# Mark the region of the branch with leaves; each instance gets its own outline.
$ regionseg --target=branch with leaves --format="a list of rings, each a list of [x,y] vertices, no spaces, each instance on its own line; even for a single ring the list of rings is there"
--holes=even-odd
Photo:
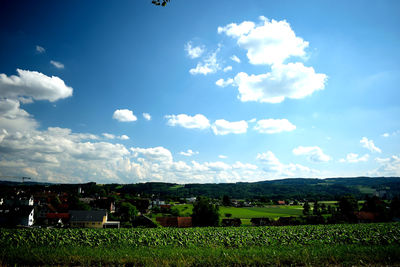
[[[159,6],[161,5],[161,6],[165,7],[170,0],[152,0],[152,4]]]

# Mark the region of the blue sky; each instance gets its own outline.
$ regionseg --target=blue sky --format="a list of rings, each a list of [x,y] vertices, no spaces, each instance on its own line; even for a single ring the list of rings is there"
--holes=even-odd
[[[0,9],[0,175],[29,176],[38,181],[65,182],[133,183],[151,181],[186,183],[254,181],[294,177],[400,176],[400,66],[399,2],[395,1],[187,1],[172,0],[164,9],[143,0],[112,3],[104,1],[17,1],[1,1]]]

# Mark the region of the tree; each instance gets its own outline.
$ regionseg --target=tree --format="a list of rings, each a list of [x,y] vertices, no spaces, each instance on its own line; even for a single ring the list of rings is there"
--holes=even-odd
[[[310,211],[310,206],[308,202],[309,201],[305,201],[304,205],[303,206],[303,215],[309,215]]]
[[[218,226],[219,224],[219,215],[220,217],[218,206],[214,204],[211,203],[210,199],[209,199],[205,197],[198,197],[193,205],[192,221],[194,226]]]
[[[321,211],[320,213],[320,207],[318,201],[319,200],[315,200],[313,208],[313,215],[320,215]]]
[[[229,206],[231,205],[231,201],[228,195],[224,195],[222,201],[222,205],[225,206]]]
[[[122,220],[130,222],[134,220],[138,213],[138,212],[135,206],[128,202],[122,202],[120,208],[120,216]]]
[[[344,217],[347,221],[354,222],[357,220],[355,213],[357,210],[358,212],[358,204],[356,199],[352,196],[344,196],[340,198],[338,203],[340,212]]]

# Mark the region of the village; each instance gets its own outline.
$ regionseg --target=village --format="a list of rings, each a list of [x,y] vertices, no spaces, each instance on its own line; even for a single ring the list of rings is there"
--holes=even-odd
[[[103,190],[97,190],[98,186],[94,182],[82,185],[74,185],[53,187],[33,186],[12,186],[0,192],[0,227],[67,228],[102,228],[155,227],[159,226],[168,227],[193,227],[191,213],[181,211],[196,202],[196,197],[181,198],[173,200],[162,199],[154,195],[148,196],[125,194],[113,192],[107,193]],[[226,196],[224,198],[211,200],[218,205],[225,205],[236,208],[245,207],[250,208],[261,204],[260,203],[242,200],[230,199]],[[229,218],[231,214],[227,214],[222,220],[222,226],[241,226],[241,221],[237,218]],[[276,205],[298,205],[297,201],[286,201],[280,200],[275,202]],[[255,218],[252,222],[263,225],[268,218]]]
[[[162,196],[152,193],[140,192],[126,192],[121,185],[99,185],[95,183],[82,184],[56,185],[47,186],[41,185],[12,185],[2,186],[0,193],[0,227],[63,228],[92,228],[173,227],[182,228],[196,226],[242,226],[287,225],[336,223],[341,222],[371,222],[388,221],[398,217],[398,201],[393,201],[390,205],[376,196],[357,203],[355,199],[343,198],[345,202],[341,207],[339,202],[331,201],[310,203],[306,200],[270,200],[263,198],[243,200],[233,199],[226,195],[220,198],[186,197]],[[202,213],[195,215],[193,211],[195,205],[203,201]],[[345,207],[353,203],[353,210],[346,211]],[[215,217],[213,221],[209,217]]]

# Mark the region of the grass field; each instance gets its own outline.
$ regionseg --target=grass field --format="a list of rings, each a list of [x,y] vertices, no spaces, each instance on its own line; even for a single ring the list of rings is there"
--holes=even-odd
[[[107,265],[164,266],[251,266],[269,265],[290,266],[324,266],[328,265],[353,266],[378,265],[396,266],[400,264],[400,226],[397,222],[389,224],[329,225],[314,225],[273,227],[221,228],[188,228],[184,229],[168,228],[144,229],[0,229],[0,266],[11,265],[71,265],[88,266]]]
[[[302,215],[302,206],[288,206],[270,205],[272,206],[260,207],[251,207],[245,208],[227,207],[223,206],[219,208],[220,214],[222,219],[228,217],[224,216],[227,214],[231,214],[231,218],[238,218],[242,219],[242,225],[250,225],[250,219],[253,218],[265,217],[266,218],[276,219],[280,217],[297,216]],[[192,204],[185,204],[181,205],[176,205],[180,212],[181,216],[191,216],[192,212],[193,206]]]
[[[251,207],[247,208],[225,207],[220,207],[220,213],[223,218],[225,218],[227,213],[232,214],[231,218],[249,219],[254,218],[267,217],[273,219],[280,218],[278,217],[298,216],[302,215],[302,210],[303,210],[301,206],[270,206],[266,207]]]

